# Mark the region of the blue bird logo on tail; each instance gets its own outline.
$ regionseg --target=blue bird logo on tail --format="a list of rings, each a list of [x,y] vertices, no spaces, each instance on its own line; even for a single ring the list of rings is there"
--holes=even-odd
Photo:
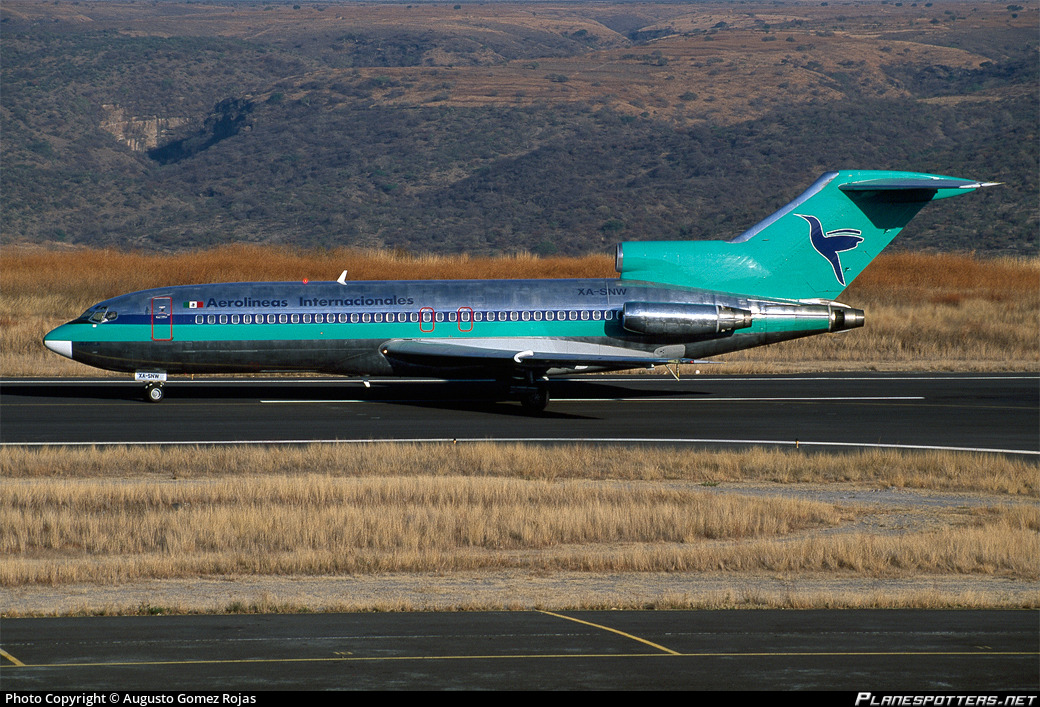
[[[810,241],[814,249],[821,255],[826,258],[833,268],[836,279],[842,286],[846,285],[839,255],[840,252],[851,250],[857,246],[865,239],[861,236],[862,230],[848,228],[838,229],[825,233],[818,217],[795,214],[808,222],[810,226]]]

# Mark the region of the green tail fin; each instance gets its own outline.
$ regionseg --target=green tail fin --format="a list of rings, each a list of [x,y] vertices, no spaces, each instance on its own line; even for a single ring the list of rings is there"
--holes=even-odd
[[[785,299],[835,299],[871,261],[929,201],[961,194],[991,184],[921,173],[884,171],[842,171],[826,173],[794,201],[731,241],[628,242],[618,245],[617,268],[622,280],[638,280],[742,294]]]

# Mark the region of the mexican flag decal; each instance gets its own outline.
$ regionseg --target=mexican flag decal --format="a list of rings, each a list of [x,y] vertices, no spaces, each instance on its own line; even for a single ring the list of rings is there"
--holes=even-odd
[[[185,301],[182,307],[191,309],[202,308],[204,307],[204,303],[201,301]]]

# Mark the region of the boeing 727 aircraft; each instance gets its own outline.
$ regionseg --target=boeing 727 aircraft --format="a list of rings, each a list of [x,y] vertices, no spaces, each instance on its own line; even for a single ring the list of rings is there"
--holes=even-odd
[[[300,371],[357,376],[484,376],[505,382],[527,410],[542,411],[548,402],[547,376],[574,371],[608,371],[677,363],[826,332],[836,332],[864,326],[864,311],[833,301],[927,202],[969,192],[993,184],[921,173],[881,171],[827,172],[799,197],[763,221],[730,241],[625,242],[616,247],[618,279],[347,282],[344,275],[332,282],[251,282],[164,287],[119,296],[93,305],[78,318],[47,333],[43,343],[54,352],[95,367],[131,373],[146,384],[146,400],[160,402],[167,374],[187,374]]]

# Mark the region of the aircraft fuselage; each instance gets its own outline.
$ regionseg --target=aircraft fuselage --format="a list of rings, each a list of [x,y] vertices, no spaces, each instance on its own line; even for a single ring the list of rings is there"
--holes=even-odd
[[[431,340],[479,345],[495,339],[495,345],[523,349],[525,340],[555,340],[562,352],[580,344],[636,352],[658,359],[693,359],[835,329],[833,306],[758,300],[720,293],[606,279],[571,280],[384,281],[328,282],[251,282],[169,287],[135,292],[98,303],[78,319],[55,329],[47,337],[48,346],[76,360],[103,369],[122,371],[160,370],[170,373],[217,373],[303,371],[345,375],[469,375],[476,369],[494,369],[493,363],[479,361],[426,364],[382,353],[386,341]],[[750,326],[738,329],[647,334],[625,328],[624,307],[631,302],[705,305],[752,312]],[[632,365],[614,365],[608,360],[587,369],[628,368]]]

